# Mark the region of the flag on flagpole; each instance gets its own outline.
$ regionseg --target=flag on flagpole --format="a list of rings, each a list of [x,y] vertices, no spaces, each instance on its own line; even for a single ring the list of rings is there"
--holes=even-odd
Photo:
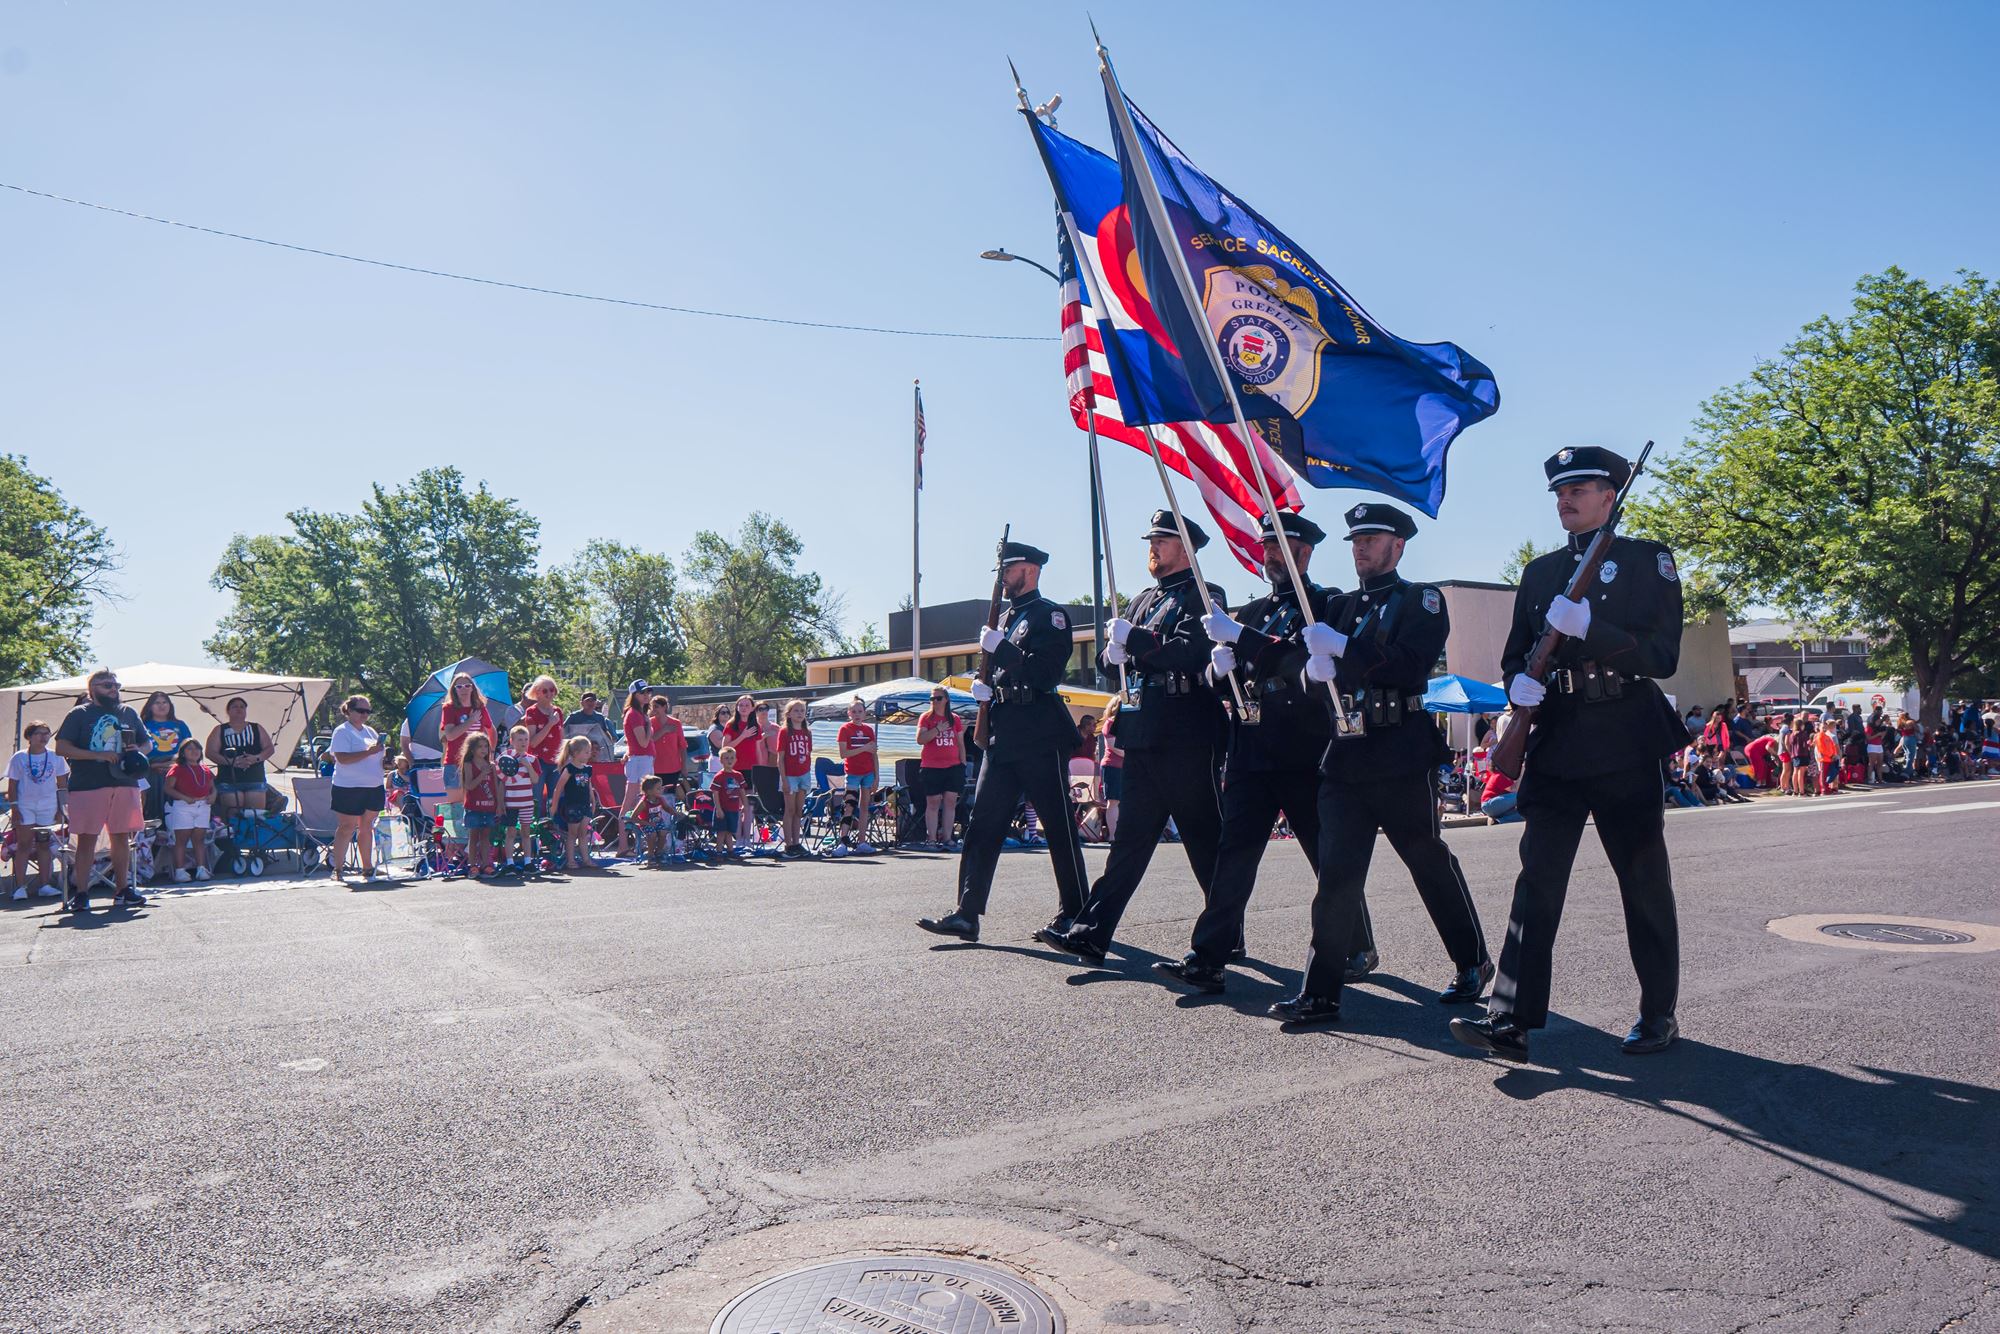
[[[923,460],[926,435],[923,406],[920,387],[914,388],[915,484],[917,489],[921,490],[923,483]]]
[[[1232,553],[1251,573],[1263,573],[1259,527],[1263,508],[1252,467],[1262,467],[1277,507],[1294,511],[1302,507],[1296,474],[1262,439],[1247,438],[1233,425],[1205,422],[1180,383],[1188,416],[1147,426],[1131,423],[1125,404],[1137,400],[1157,403],[1154,365],[1145,350],[1152,340],[1142,327],[1129,321],[1098,265],[1117,244],[1105,235],[1107,220],[1121,205],[1118,167],[1111,158],[1029,117],[1059,202],[1058,246],[1064,367],[1072,417],[1085,430],[1094,408],[1098,433],[1146,452],[1156,443],[1164,465],[1193,482]]]
[[[1102,266],[1131,326],[1147,335],[1147,346],[1123,349],[1147,367],[1160,392],[1127,405],[1133,423],[1187,419],[1235,422],[1235,408],[1201,340],[1217,348],[1244,414],[1312,486],[1368,489],[1404,501],[1435,518],[1444,496],[1446,453],[1459,432],[1496,412],[1500,396],[1491,370],[1453,343],[1413,343],[1388,332],[1305,251],[1195,165],[1116,87],[1105,65],[1114,127],[1125,110],[1137,142],[1127,144],[1120,129],[1121,199],[1107,230],[1115,241]],[[1141,172],[1157,189],[1173,235],[1161,236],[1141,196]],[[1193,282],[1197,311],[1185,300],[1167,245],[1177,246]]]

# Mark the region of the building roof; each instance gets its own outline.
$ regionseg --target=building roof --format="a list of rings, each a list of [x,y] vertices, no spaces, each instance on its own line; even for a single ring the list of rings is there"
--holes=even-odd
[[[1803,639],[1809,642],[1823,640],[1859,640],[1866,643],[1868,637],[1857,632],[1829,634],[1808,624],[1772,618],[1760,618],[1730,626],[1729,641],[1733,645],[1764,643],[1789,644]]]

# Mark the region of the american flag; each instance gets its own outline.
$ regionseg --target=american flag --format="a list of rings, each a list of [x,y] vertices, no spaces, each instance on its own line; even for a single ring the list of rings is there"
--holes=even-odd
[[[1259,528],[1264,505],[1251,469],[1253,456],[1262,467],[1274,501],[1280,509],[1296,511],[1303,507],[1293,471],[1258,437],[1247,441],[1235,424],[1219,425],[1197,420],[1145,427],[1125,423],[1103,349],[1098,313],[1089,305],[1087,287],[1097,287],[1094,274],[1088,284],[1079,280],[1077,254],[1066,222],[1059,213],[1058,226],[1062,307],[1061,318],[1065,376],[1072,416],[1079,429],[1089,429],[1088,411],[1094,406],[1098,434],[1147,452],[1149,431],[1164,465],[1195,483],[1223,539],[1241,564],[1253,573],[1263,573]]]
[[[923,458],[926,433],[920,386],[914,389],[914,399],[915,481],[916,489],[921,490],[923,483]]]

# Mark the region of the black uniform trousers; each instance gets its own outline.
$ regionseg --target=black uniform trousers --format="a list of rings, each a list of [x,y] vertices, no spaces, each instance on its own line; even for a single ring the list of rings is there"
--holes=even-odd
[[[1411,873],[1421,898],[1456,968],[1463,970],[1481,964],[1489,958],[1477,912],[1458,862],[1441,835],[1435,769],[1351,783],[1324,778],[1318,795],[1321,829],[1318,887],[1312,908],[1313,937],[1302,990],[1306,994],[1337,999],[1346,965],[1365,910],[1363,891],[1377,831],[1383,833]]]
[[[1101,948],[1108,948],[1171,817],[1205,899],[1209,896],[1221,829],[1220,797],[1218,791],[1218,756],[1212,748],[1127,751],[1118,823],[1104,872],[1092,887],[1088,902],[1074,926]]]
[[[999,855],[1021,797],[1025,795],[1040,817],[1058,887],[1061,919],[1068,922],[1081,911],[1084,899],[1085,873],[1073,810],[1069,802],[1068,751],[1051,747],[1003,756],[989,752],[982,761],[974,791],[973,810],[964,833],[959,880],[959,911],[977,917],[985,912]]]
[[[1243,942],[1245,916],[1262,858],[1268,847],[1277,817],[1282,813],[1313,871],[1318,872],[1320,828],[1318,805],[1320,775],[1314,766],[1300,769],[1243,771],[1232,768],[1226,772],[1222,800],[1222,829],[1208,901],[1193,929],[1190,948],[1204,967],[1220,967]],[[1375,948],[1365,902],[1361,908],[1359,939],[1350,953]]]
[[[1521,865],[1489,1010],[1510,1015],[1521,1028],[1541,1028],[1547,1020],[1554,943],[1586,817],[1592,818],[1621,893],[1630,955],[1641,986],[1641,1018],[1660,1018],[1675,1014],[1679,973],[1678,930],[1664,830],[1664,789],[1660,765],[1652,761],[1589,778],[1571,779],[1534,774],[1531,760],[1516,808],[1525,822],[1520,844]]]

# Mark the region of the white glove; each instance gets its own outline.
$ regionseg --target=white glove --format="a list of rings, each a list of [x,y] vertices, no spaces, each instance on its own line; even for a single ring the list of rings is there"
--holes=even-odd
[[[1321,654],[1314,654],[1309,656],[1305,671],[1308,678],[1318,683],[1331,683],[1336,677],[1336,664],[1333,656]]]
[[[974,681],[970,688],[970,692],[976,702],[983,704],[991,700],[993,693],[992,688],[986,682]]]
[[[1114,643],[1107,645],[1104,654],[1104,659],[1109,665],[1117,666],[1125,664],[1129,656],[1126,648],[1119,644]]]
[[[1237,643],[1245,628],[1225,612],[1218,609],[1209,613],[1202,618],[1202,625],[1208,637],[1216,644],[1225,645]]]
[[[1558,595],[1548,607],[1547,620],[1550,627],[1570,638],[1581,639],[1587,634],[1591,619],[1591,608],[1587,601],[1580,602]]]
[[[1511,703],[1524,707],[1532,707],[1539,706],[1546,696],[1546,685],[1525,673],[1516,674],[1508,689],[1508,697]]]
[[[1315,621],[1306,626],[1303,632],[1303,641],[1310,654],[1335,658],[1342,656],[1348,643],[1348,637],[1323,623]]]
[[[1234,671],[1237,665],[1237,658],[1232,648],[1225,644],[1219,644],[1211,650],[1211,664],[1214,676],[1218,679]]]
[[[1005,639],[1005,635],[998,628],[988,626],[982,629],[979,638],[979,644],[982,651],[989,653],[994,652]]]
[[[1106,632],[1111,636],[1111,642],[1121,648],[1125,648],[1125,640],[1132,632],[1132,623],[1122,616],[1113,621]]]

